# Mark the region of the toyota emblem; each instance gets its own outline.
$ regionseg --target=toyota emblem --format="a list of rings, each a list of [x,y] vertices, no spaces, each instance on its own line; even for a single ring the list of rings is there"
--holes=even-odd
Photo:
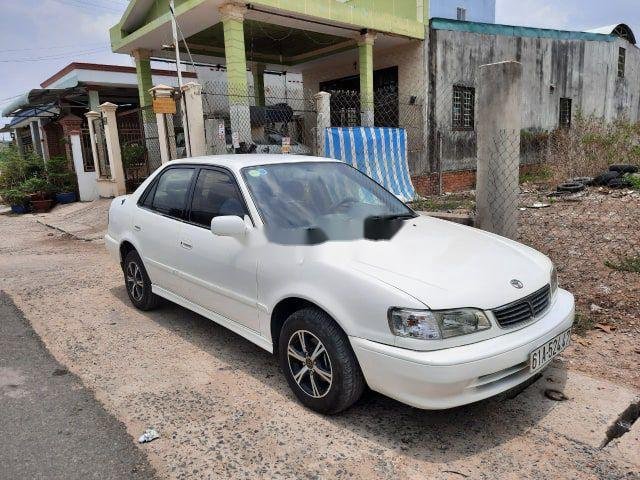
[[[510,282],[510,283],[514,288],[518,289],[522,289],[524,285],[523,284],[520,280],[516,279],[512,279]]]

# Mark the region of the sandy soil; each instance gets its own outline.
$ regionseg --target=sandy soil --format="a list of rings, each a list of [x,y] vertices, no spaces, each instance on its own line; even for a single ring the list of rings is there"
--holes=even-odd
[[[82,380],[105,406],[125,424],[133,440],[147,427],[157,427],[162,438],[142,447],[163,478],[382,478],[437,479],[640,478],[636,469],[613,458],[609,452],[567,433],[571,426],[583,421],[586,433],[599,439],[602,434],[589,426],[589,417],[568,419],[574,406],[567,402],[567,414],[561,414],[556,403],[547,400],[535,389],[514,398],[502,397],[446,412],[419,411],[372,392],[345,414],[326,418],[304,409],[295,400],[271,355],[202,317],[169,303],[155,312],[143,313],[130,308],[118,266],[110,261],[101,243],[80,241],[36,223],[32,217],[0,217],[0,289],[8,291],[55,357]],[[576,348],[565,359],[570,369],[583,367]],[[609,342],[621,345],[622,327],[607,336]],[[603,366],[618,360],[597,356],[592,360]],[[629,371],[619,365],[624,384]],[[580,411],[589,412],[590,405],[582,403]],[[556,378],[542,380],[562,386]]]

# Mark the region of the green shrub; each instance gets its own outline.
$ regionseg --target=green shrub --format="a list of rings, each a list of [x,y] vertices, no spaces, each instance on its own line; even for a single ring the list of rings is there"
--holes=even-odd
[[[21,191],[28,195],[35,195],[41,198],[45,198],[54,192],[55,188],[49,183],[47,179],[35,177],[33,177],[24,181],[19,187]]]
[[[143,166],[145,161],[146,147],[137,143],[132,143],[123,145],[121,150],[124,170],[127,170],[137,168]]]
[[[28,197],[25,192],[17,188],[13,188],[15,189],[11,189],[3,190],[0,194],[1,198],[2,196],[3,201],[10,205],[25,205],[28,201]]]
[[[631,183],[633,189],[640,190],[640,176],[637,174],[627,174],[623,177]]]
[[[70,169],[68,160],[63,156],[55,156],[50,158],[46,165],[46,171],[48,179],[56,193],[61,193],[72,192],[76,190],[77,178],[74,172]]]

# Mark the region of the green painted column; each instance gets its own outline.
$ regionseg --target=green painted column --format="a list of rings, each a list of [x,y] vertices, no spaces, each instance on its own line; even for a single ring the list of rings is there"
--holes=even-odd
[[[256,63],[252,69],[254,90],[255,102],[256,106],[265,106],[265,92],[264,79],[265,65],[260,63]]]
[[[245,7],[233,4],[225,4],[219,8],[223,25],[226,64],[227,72],[227,86],[229,102],[229,110],[233,144],[236,149],[240,142],[252,143],[247,76],[247,67],[244,38],[244,15],[247,9]]]
[[[373,79],[373,46],[376,36],[375,32],[367,32],[361,36],[358,42],[359,58],[361,117],[361,122],[362,126],[374,126],[374,102]]]
[[[220,9],[223,26],[228,86],[228,91],[231,101],[242,103],[246,102],[246,97],[248,96],[247,79],[247,67],[244,38],[244,30],[243,19],[247,8],[232,4],[224,4]]]
[[[133,55],[135,62],[139,95],[140,106],[143,107],[152,105],[152,97],[150,91],[153,85],[150,60],[148,51],[143,49],[138,49],[133,52]]]
[[[88,87],[88,90],[89,110],[97,112],[99,110],[100,104],[99,91],[94,88]]]

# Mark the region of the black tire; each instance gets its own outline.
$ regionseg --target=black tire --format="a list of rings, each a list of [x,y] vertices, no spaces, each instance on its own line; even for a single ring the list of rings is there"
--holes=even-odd
[[[620,177],[620,173],[616,171],[609,171],[607,172],[602,174],[594,178],[593,183],[594,185],[599,186],[605,186],[612,180],[616,178]]]
[[[143,263],[140,257],[136,251],[132,249],[125,257],[123,265],[123,270],[126,290],[131,301],[136,308],[143,311],[148,311],[157,307],[161,299],[151,291],[151,282]]]
[[[633,173],[637,173],[639,169],[638,166],[629,164],[614,164],[609,167],[609,170],[612,171],[619,172],[620,174]]]
[[[278,349],[279,363],[290,387],[301,402],[309,408],[323,414],[335,414],[345,410],[354,404],[361,397],[365,387],[365,381],[354,353],[346,335],[330,316],[317,308],[305,308],[294,313],[287,319],[280,333]],[[317,346],[316,339],[323,345],[327,356],[320,355],[313,360],[311,358]],[[295,354],[305,358],[304,362],[289,354],[290,343]],[[300,333],[305,337],[306,351],[300,348]],[[304,367],[308,370],[300,376],[300,384],[294,377],[294,372],[299,374]],[[326,373],[330,373],[331,381],[326,380]],[[323,372],[322,376],[315,372]]]
[[[579,192],[585,189],[585,185],[584,183],[574,182],[567,182],[562,184],[558,185],[557,190],[559,192],[567,192],[574,193]]]
[[[610,188],[619,189],[632,187],[632,183],[628,180],[625,178],[618,177],[620,178],[611,179],[607,185]]]

